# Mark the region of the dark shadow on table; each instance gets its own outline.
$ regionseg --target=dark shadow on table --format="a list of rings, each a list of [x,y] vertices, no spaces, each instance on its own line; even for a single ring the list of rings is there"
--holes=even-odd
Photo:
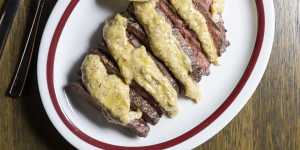
[[[36,138],[46,145],[50,150],[57,149],[67,150],[71,150],[75,149],[62,137],[54,127],[50,121],[43,107],[40,97],[37,85],[36,72],[36,68],[32,69],[32,73],[27,83],[23,98],[19,99],[22,105],[22,111],[31,128],[32,132],[39,138]]]

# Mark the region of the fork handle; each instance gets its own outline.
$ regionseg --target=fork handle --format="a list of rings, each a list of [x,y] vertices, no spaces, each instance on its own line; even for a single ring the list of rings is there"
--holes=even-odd
[[[33,54],[35,49],[34,46],[36,42],[36,38],[38,33],[39,24],[42,14],[45,3],[45,0],[39,0],[36,9],[32,23],[32,24],[28,33],[26,37],[26,41],[22,55],[13,79],[10,86],[8,90],[8,96],[14,97],[18,97],[21,96],[25,85],[32,61]]]

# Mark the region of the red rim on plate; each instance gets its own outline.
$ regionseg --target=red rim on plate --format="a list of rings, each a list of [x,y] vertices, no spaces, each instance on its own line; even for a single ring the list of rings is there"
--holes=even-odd
[[[66,9],[57,26],[53,37],[51,43],[49,50],[47,61],[47,69],[46,71],[48,88],[52,103],[58,115],[68,129],[74,134],[82,140],[96,147],[104,149],[124,149],[128,150],[157,149],[163,149],[171,147],[181,143],[197,134],[208,126],[218,118],[233,102],[239,94],[243,88],[250,76],[255,66],[260,53],[263,41],[265,28],[265,18],[263,2],[262,0],[255,0],[257,9],[258,19],[258,28],[255,46],[251,56],[250,61],[242,77],[234,89],[220,107],[215,111],[206,119],[195,127],[181,135],[175,138],[158,144],[146,146],[138,147],[128,147],[109,144],[98,140],[91,137],[82,131],[70,120],[66,114],[64,114],[58,102],[54,86],[53,78],[54,62],[57,45],[66,23],[69,17],[80,0],[71,0],[71,1]]]

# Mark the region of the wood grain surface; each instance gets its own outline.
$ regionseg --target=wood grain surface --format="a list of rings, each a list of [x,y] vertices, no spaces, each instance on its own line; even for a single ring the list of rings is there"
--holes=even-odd
[[[274,150],[300,150],[300,0],[274,0],[276,12],[276,35],[272,53],[268,68],[258,88],[246,106],[232,122],[216,136],[201,146],[195,149],[204,150]],[[31,150],[74,149],[58,133],[50,122],[42,106],[38,91],[36,77],[36,68],[34,64],[31,69],[31,73],[29,77],[23,98],[13,99],[5,96],[6,91],[15,69],[22,47],[23,36],[26,29],[26,24],[30,15],[30,2],[34,0],[23,0],[17,16],[14,21],[13,28],[9,36],[2,59],[0,61],[0,150]],[[0,0],[0,6],[4,1]]]

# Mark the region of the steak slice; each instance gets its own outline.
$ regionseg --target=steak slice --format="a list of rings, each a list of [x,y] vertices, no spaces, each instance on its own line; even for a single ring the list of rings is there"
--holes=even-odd
[[[165,0],[160,0],[157,5],[158,9],[162,12],[172,25],[174,29],[174,32],[177,38],[181,43],[182,48],[184,51],[189,57],[192,63],[192,69],[191,76],[195,81],[199,82],[201,78],[202,75],[208,75],[209,73],[209,68],[210,64],[204,53],[200,43],[197,39],[196,35],[193,31],[189,30],[187,26],[183,21],[172,9],[170,4]]]
[[[172,25],[174,29],[174,33],[179,41],[180,41],[181,47],[190,59],[192,64],[192,71],[190,74],[194,81],[198,82],[201,80],[201,76],[204,75],[209,75],[209,68],[210,64],[208,60],[204,54],[201,46],[197,39],[196,35],[188,29],[182,20],[174,13],[173,12],[169,6],[168,2],[165,0],[160,0],[158,4],[158,8],[161,12],[168,20]],[[128,14],[130,14],[131,22],[128,26],[128,30],[133,34],[140,40],[143,45],[149,45],[148,43],[148,39],[146,34],[142,28],[137,22],[135,18],[134,11],[132,3],[128,8]]]
[[[131,89],[134,89],[135,92],[134,93],[138,93],[138,95],[148,101],[145,101],[150,104],[150,106],[154,108],[155,109],[154,113],[157,113],[157,115],[155,114],[156,117],[158,114],[157,120],[165,113],[164,109],[156,102],[152,95],[151,95],[142,87],[137,83],[134,80],[130,86]],[[136,101],[132,101],[136,107],[137,106],[140,105],[136,103],[141,103],[141,102],[134,100]],[[151,110],[150,114],[152,112]],[[137,94],[133,94],[135,95]]]
[[[213,0],[193,0],[194,5],[197,7],[202,7],[205,11],[209,12],[212,4],[213,2]]]
[[[136,48],[142,46],[140,45],[145,45],[147,48],[148,50],[150,47],[148,41],[147,36],[139,24],[131,17],[129,17],[129,21],[130,20],[127,27],[127,35],[132,45],[134,45]],[[173,76],[164,64],[155,57],[151,52],[152,51],[147,51],[148,53],[152,58],[160,70],[164,75],[166,77],[167,77],[170,82],[174,88],[177,92],[177,93],[181,93],[181,89],[178,82]]]
[[[150,129],[149,127],[143,119],[136,119],[131,121],[127,124],[126,125],[122,124],[118,121],[113,118],[110,114],[110,113],[105,110],[100,106],[97,104],[97,100],[91,96],[90,95],[83,87],[80,83],[71,83],[65,87],[66,92],[68,95],[73,97],[73,96],[80,99],[84,99],[86,100],[98,109],[103,113],[103,115],[108,122],[119,125],[125,127],[129,129],[133,132],[138,136],[142,137],[146,137],[147,136]]]
[[[150,124],[154,125],[159,121],[161,114],[161,109],[158,105],[153,104],[154,102],[153,97],[151,96],[147,96],[149,95],[145,90],[141,90],[140,87],[138,87],[136,82],[133,82],[130,86],[130,95],[131,103],[134,109],[138,109],[142,111],[143,113],[143,119],[147,122],[152,123]],[[119,70],[116,64],[113,60],[110,55],[106,54],[104,52],[97,49],[92,49],[91,52],[93,54],[97,54],[100,58],[105,67],[106,67],[108,74],[113,74],[117,75],[121,77]]]
[[[205,18],[207,22],[208,28],[214,41],[215,47],[216,47],[218,51],[218,55],[221,56],[221,55],[229,45],[229,43],[227,39],[226,38],[226,31],[223,20],[222,21],[221,17],[219,22],[214,22],[211,15],[210,11],[205,8],[204,4],[202,4],[206,2],[202,0],[193,0],[195,7]]]

